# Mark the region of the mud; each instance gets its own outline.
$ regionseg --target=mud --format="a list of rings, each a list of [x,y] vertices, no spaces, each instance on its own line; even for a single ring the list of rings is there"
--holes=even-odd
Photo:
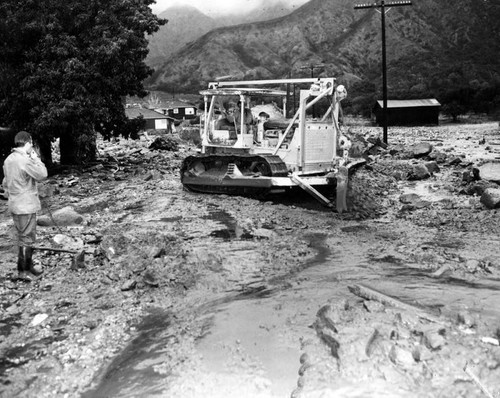
[[[260,201],[241,197],[198,195],[183,191],[177,175],[181,159],[193,151],[184,143],[177,152],[146,151],[147,143],[124,141],[113,148],[117,164],[105,157],[101,165],[52,177],[48,184],[57,189],[47,200],[53,209],[70,204],[86,218],[82,226],[63,228],[63,232],[82,238],[88,251],[85,269],[71,270],[71,255],[37,252],[36,257],[47,270],[41,281],[27,285],[14,280],[15,252],[10,239],[11,224],[3,202],[0,210],[1,286],[0,393],[4,396],[39,397],[221,397],[230,396],[253,397],[483,397],[485,393],[464,369],[465,365],[494,396],[500,394],[500,294],[499,211],[484,208],[477,196],[464,194],[463,172],[472,164],[500,156],[488,142],[498,140],[498,124],[484,124],[412,129],[391,129],[390,148],[431,141],[435,152],[443,153],[440,171],[422,182],[401,178],[418,160],[399,152],[374,154],[368,167],[358,171],[349,188],[349,212],[341,215],[322,208],[304,195]],[[395,300],[383,303],[358,296],[349,289],[356,285],[365,286]],[[48,243],[57,230],[52,227],[39,227],[40,241]],[[111,153],[112,143],[100,143],[101,153]],[[413,202],[403,203],[401,195],[415,194]],[[40,324],[34,322],[41,315],[48,315]]]

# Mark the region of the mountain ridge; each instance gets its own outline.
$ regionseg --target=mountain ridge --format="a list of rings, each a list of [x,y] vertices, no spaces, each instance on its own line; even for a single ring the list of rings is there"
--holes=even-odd
[[[211,16],[203,13],[193,6],[187,5],[180,6],[178,5],[170,7],[160,13],[159,17],[168,20],[167,24],[161,27],[159,31],[149,37],[149,53],[146,59],[146,63],[152,67],[156,67],[170,59],[175,52],[191,41],[197,39],[207,32],[220,27],[232,26],[277,18],[289,14],[295,8],[280,0],[276,0],[273,2],[263,1],[261,6],[250,12],[241,14],[232,14],[220,16]]]
[[[291,13],[272,20],[216,28],[180,48],[171,59],[159,65],[153,76],[146,83],[152,89],[196,92],[220,76],[230,76],[234,79],[262,79],[309,76],[308,66],[321,64],[325,67],[313,70],[315,76],[335,76],[344,84],[353,86],[358,91],[379,92],[381,76],[381,33],[380,14],[371,10],[355,10],[352,0],[311,0]],[[453,7],[446,6],[437,0],[421,0],[408,7],[393,7],[386,16],[387,61],[388,85],[393,95],[433,95],[465,82],[476,81],[480,84],[496,84],[500,79],[500,43],[500,7],[493,0],[456,0]]]

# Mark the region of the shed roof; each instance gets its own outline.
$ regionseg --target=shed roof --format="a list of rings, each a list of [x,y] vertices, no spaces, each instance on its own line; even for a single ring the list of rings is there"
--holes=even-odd
[[[141,116],[145,119],[171,119],[171,118],[163,114],[150,109],[140,108],[126,108],[125,111],[126,115],[129,119],[133,119],[137,118]]]
[[[433,98],[429,99],[421,99],[399,100],[387,100],[387,108],[397,108],[420,107],[435,107],[441,105],[436,99]],[[380,108],[383,108],[383,101],[378,99],[377,104]]]

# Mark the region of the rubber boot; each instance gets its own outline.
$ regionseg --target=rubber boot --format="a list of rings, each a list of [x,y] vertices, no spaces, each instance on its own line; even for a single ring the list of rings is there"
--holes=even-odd
[[[25,264],[26,264],[25,269],[27,271],[36,277],[40,276],[43,272],[43,270],[41,269],[36,268],[33,263],[32,256],[33,251],[32,247],[24,247],[24,253],[26,261]]]
[[[25,263],[23,247],[19,246],[18,254],[17,267],[18,273],[20,274],[24,272],[24,261]]]
[[[21,246],[19,246],[18,259],[17,265],[18,273],[18,279],[24,281],[29,282],[33,279],[31,274],[27,271],[28,268],[26,260],[26,256],[25,247]]]

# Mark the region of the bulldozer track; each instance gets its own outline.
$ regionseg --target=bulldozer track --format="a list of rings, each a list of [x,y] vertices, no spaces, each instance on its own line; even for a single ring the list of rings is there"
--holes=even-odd
[[[278,155],[257,155],[239,154],[217,155],[209,154],[207,155],[196,155],[187,157],[183,162],[180,170],[181,176],[181,181],[186,189],[193,192],[208,193],[221,193],[233,195],[244,195],[258,197],[265,196],[269,189],[260,187],[242,187],[221,185],[221,181],[227,173],[232,173],[235,165],[240,173],[246,176],[285,177],[288,175],[288,170],[285,164]],[[205,180],[209,179],[211,184],[192,184],[185,181],[187,176],[196,178],[202,176]]]

